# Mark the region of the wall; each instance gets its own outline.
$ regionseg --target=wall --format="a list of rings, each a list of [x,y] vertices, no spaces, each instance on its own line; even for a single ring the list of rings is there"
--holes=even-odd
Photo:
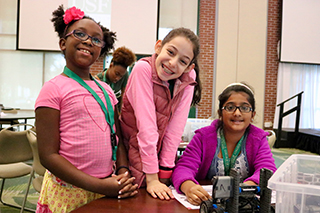
[[[0,15],[0,67],[1,71],[0,86],[0,94],[2,94],[7,93],[9,86],[16,82],[19,75],[23,76],[22,81],[17,83],[25,85],[28,82],[24,80],[31,78],[32,81],[43,75],[41,78],[45,81],[51,78],[61,71],[62,64],[57,64],[58,58],[63,57],[58,53],[48,53],[15,51],[15,33],[16,23],[10,20],[16,20],[14,12],[16,7],[15,1],[0,0],[0,10],[2,15]],[[201,77],[203,85],[203,91],[201,105],[197,110],[197,114],[198,118],[206,118],[215,114],[214,108],[216,97],[216,90],[215,85],[218,80],[214,71],[215,67],[214,63],[215,59],[216,46],[215,42],[216,12],[216,0],[200,0],[199,11],[199,32],[201,47],[201,57],[200,61],[202,69]],[[264,117],[264,121],[268,121],[273,122],[274,115],[276,104],[277,80],[278,59],[277,58],[277,43],[279,39],[280,27],[280,11],[281,7],[280,0],[269,0],[267,8],[268,13],[267,26],[267,41],[266,50],[265,81],[264,86],[253,88],[256,90],[265,90],[264,101],[264,113],[259,117]],[[92,73],[99,73],[103,68],[103,60],[98,60],[92,67]],[[10,92],[13,94],[21,94],[23,91],[28,92],[24,87],[10,86],[13,88]],[[39,67],[45,69],[46,73],[40,70],[37,75],[27,73],[35,67]],[[10,99],[21,99],[25,94],[21,95],[13,95]],[[10,69],[7,74],[3,74],[4,69]],[[17,105],[5,104],[8,106],[17,107]],[[0,103],[4,98],[0,95]],[[29,102],[35,101],[30,98]],[[240,0],[244,2],[249,2],[246,0]],[[236,2],[230,0],[227,2]],[[11,61],[10,65],[6,64]],[[9,8],[5,6],[9,4]],[[5,99],[9,102],[11,100]]]
[[[215,36],[215,40],[211,41],[211,50],[214,50],[214,58],[210,58],[213,63],[213,70],[204,69],[204,72],[210,72],[214,76],[213,83],[214,85],[212,90],[209,86],[205,77],[203,102],[212,99],[212,113],[210,116],[209,112],[203,113],[203,110],[199,110],[199,117],[207,117],[216,115],[217,107],[217,97],[227,85],[233,82],[245,81],[253,87],[255,91],[256,107],[257,112],[254,123],[259,127],[263,127],[264,95],[264,91],[266,63],[267,9],[268,5],[267,0],[262,1],[248,0],[227,1],[221,0],[216,0],[216,10],[215,19],[208,23],[216,23],[210,27],[215,28],[215,34],[211,32],[211,36]],[[200,33],[200,39],[205,38],[207,26]],[[206,5],[206,10],[200,10],[200,13],[208,11],[208,5]],[[211,90],[213,96],[205,94]],[[207,3],[207,1],[201,1],[201,3]],[[201,61],[206,62],[207,58]],[[204,16],[200,15],[200,18]],[[214,10],[214,8],[209,9]],[[202,23],[200,19],[200,24]]]
[[[275,115],[277,91],[277,78],[279,61],[277,52],[278,42],[280,40],[281,18],[281,0],[269,0],[268,7],[268,26],[267,47],[266,70],[265,96],[265,100],[264,105],[265,109],[264,114],[264,122],[273,122]],[[272,129],[272,124],[271,127]]]
[[[201,71],[200,75],[203,89],[202,92],[202,97],[199,108],[197,106],[197,118],[207,118],[212,116],[212,106],[214,102],[213,94],[214,88],[214,80],[215,78],[214,73],[215,33],[215,24],[216,4],[216,0],[200,0],[199,19],[199,26],[200,48],[200,65]]]
[[[201,106],[197,107],[197,114],[198,118],[207,118],[212,115],[216,114],[215,110],[213,109],[215,104],[217,90],[215,84],[224,79],[217,78],[215,71],[215,57],[217,50],[215,42],[216,16],[216,0],[200,0],[200,9],[199,32],[201,43],[201,62],[203,71],[201,77],[203,84],[203,89]],[[258,126],[262,127],[262,122],[273,122],[276,105],[277,83],[278,58],[277,55],[277,44],[280,38],[281,0],[269,0],[265,6],[267,10],[267,22],[266,43],[266,47],[264,51],[265,55],[265,67],[261,69],[264,70],[264,74],[260,72],[260,75],[265,75],[265,80],[262,85],[254,86],[255,91],[264,91],[264,97],[260,97],[260,101],[263,100],[258,106],[262,109],[259,116],[260,118]],[[235,7],[235,1],[225,1],[229,4],[231,8]],[[250,4],[260,2],[251,2],[246,0],[241,1],[247,3],[250,8]],[[231,69],[233,65],[224,64],[225,67],[230,66]],[[254,58],[255,57],[252,53],[250,57]],[[228,51],[230,47],[226,47],[226,51]],[[252,25],[253,33],[255,28]],[[263,1],[263,5],[267,2]],[[228,36],[228,34],[224,34],[224,36]],[[263,14],[265,18],[265,11]],[[260,60],[263,60],[261,56]],[[220,66],[217,63],[216,66]],[[230,44],[235,46],[235,44]]]
[[[159,28],[171,28],[169,29],[180,27],[186,27],[190,29],[195,32],[197,32],[197,17],[198,9],[197,11],[198,4],[198,0],[160,0],[159,7],[160,12],[159,19]]]
[[[33,108],[35,100],[44,82],[59,74],[65,65],[65,61],[62,54],[59,52],[35,51],[26,51],[16,50],[17,7],[17,0],[0,0],[0,71],[0,102],[8,107]],[[179,7],[179,13],[166,13],[163,20],[162,27],[175,27],[180,24],[180,25],[194,29],[196,32],[197,8],[197,0],[177,0],[175,7]],[[91,74],[96,74],[102,71],[104,66],[104,59],[98,59],[96,63],[92,65]],[[172,7],[169,0],[161,0],[162,4],[162,10],[167,11],[173,11],[165,8]],[[179,19],[173,26],[168,20]],[[129,33],[125,36],[134,40],[134,35]],[[155,36],[152,43],[152,49],[156,40]],[[141,46],[145,46],[145,43],[137,42]],[[141,27],[140,20],[136,22]],[[122,38],[118,34],[118,41]],[[131,46],[126,46],[131,49],[134,50]],[[145,10],[145,7],[138,8]],[[52,35],[56,34],[53,30]],[[181,16],[180,20],[177,14]],[[41,37],[42,34],[36,37]],[[43,42],[43,39],[38,40]]]

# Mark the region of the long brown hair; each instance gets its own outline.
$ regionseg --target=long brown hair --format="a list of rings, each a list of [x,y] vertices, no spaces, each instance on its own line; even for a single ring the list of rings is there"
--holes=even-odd
[[[200,104],[199,103],[201,99],[201,95],[202,87],[200,79],[200,68],[198,62],[198,58],[200,51],[200,45],[198,36],[194,34],[194,32],[189,29],[181,27],[182,28],[176,28],[170,31],[167,35],[162,41],[162,46],[163,46],[168,42],[169,42],[173,39],[178,36],[181,36],[186,38],[192,42],[193,46],[193,52],[194,56],[189,65],[193,63],[195,64],[194,71],[195,69],[196,75],[196,79],[197,84],[194,89],[193,99],[191,104],[194,105]]]

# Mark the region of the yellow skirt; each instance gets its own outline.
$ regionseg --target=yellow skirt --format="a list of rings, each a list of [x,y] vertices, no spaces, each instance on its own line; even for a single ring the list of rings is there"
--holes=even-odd
[[[62,213],[66,213],[80,207],[85,204],[102,197],[105,195],[91,192],[77,187],[67,183],[56,177],[48,171],[45,174],[40,195],[37,206],[37,213],[55,213],[57,212]]]

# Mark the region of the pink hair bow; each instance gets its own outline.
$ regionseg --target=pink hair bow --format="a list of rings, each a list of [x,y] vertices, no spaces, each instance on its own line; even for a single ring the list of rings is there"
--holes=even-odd
[[[75,20],[79,20],[83,18],[84,16],[84,12],[74,6],[66,10],[64,15],[63,16],[64,23],[67,25],[72,21]]]

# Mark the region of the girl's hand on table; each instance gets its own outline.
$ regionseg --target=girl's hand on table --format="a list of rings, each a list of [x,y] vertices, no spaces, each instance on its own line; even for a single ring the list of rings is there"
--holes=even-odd
[[[204,190],[202,186],[199,185],[195,185],[188,190],[186,194],[187,199],[191,204],[196,205],[200,205],[202,201],[205,201],[211,198],[209,194]]]
[[[211,198],[211,197],[208,193],[202,186],[197,184],[190,180],[187,180],[181,184],[181,191],[184,192],[187,198],[188,202],[189,202],[194,205],[200,205],[202,201],[205,201]]]
[[[158,180],[153,180],[148,183],[147,184],[147,190],[150,195],[154,198],[158,198],[162,200],[169,200],[174,198],[172,191],[172,190]]]

